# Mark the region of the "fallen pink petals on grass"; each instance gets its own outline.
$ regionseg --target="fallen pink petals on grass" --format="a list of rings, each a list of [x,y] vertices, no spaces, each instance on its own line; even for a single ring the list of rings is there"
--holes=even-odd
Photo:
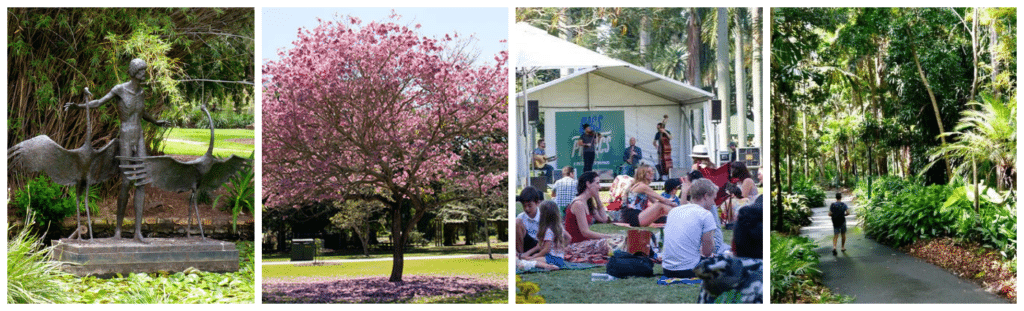
[[[455,297],[475,295],[494,290],[507,289],[507,282],[495,280],[459,277],[406,276],[404,282],[389,282],[387,277],[359,278],[326,281],[290,282],[279,282],[266,279],[263,285],[263,303],[347,303],[405,302],[425,297]]]

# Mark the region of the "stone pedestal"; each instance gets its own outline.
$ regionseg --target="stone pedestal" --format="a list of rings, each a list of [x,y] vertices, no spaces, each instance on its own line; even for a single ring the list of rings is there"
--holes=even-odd
[[[192,238],[155,238],[145,239],[146,243],[140,243],[132,239],[117,239],[107,238],[88,240],[63,239],[54,241],[53,260],[64,262],[62,268],[67,272],[80,276],[92,275],[102,277],[113,276],[118,273],[125,275],[129,273],[147,273],[163,271],[170,272],[179,272],[191,267],[202,271],[217,272],[233,272],[238,270],[238,251],[233,243],[196,237]]]

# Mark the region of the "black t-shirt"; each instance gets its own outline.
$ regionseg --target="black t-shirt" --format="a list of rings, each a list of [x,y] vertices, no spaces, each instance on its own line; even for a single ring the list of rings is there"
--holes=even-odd
[[[834,226],[845,226],[846,218],[846,211],[848,210],[848,206],[844,203],[840,202],[835,202],[830,205],[829,210],[832,214],[831,218]]]

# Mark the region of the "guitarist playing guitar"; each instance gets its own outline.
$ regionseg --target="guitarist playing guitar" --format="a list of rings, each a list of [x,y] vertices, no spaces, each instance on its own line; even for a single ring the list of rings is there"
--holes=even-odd
[[[547,179],[548,184],[552,183],[553,173],[553,167],[546,162],[557,160],[557,156],[547,157],[545,156],[545,152],[546,144],[544,139],[540,139],[538,142],[538,148],[534,149],[533,154],[533,169],[543,170]]]

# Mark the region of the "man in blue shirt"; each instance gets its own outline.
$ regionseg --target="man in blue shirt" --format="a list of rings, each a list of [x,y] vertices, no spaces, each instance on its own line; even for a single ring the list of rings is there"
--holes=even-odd
[[[546,157],[546,144],[544,139],[540,139],[538,142],[538,148],[533,150],[533,168],[536,169],[543,170],[545,175],[547,179],[547,183],[550,184],[553,178],[553,167],[546,162],[554,159],[554,157]]]
[[[642,157],[642,151],[639,147],[635,145],[636,139],[631,137],[629,141],[629,146],[624,150],[623,160],[625,163],[622,170],[621,175],[626,175],[630,176],[634,175],[635,168],[638,166],[639,162]]]

